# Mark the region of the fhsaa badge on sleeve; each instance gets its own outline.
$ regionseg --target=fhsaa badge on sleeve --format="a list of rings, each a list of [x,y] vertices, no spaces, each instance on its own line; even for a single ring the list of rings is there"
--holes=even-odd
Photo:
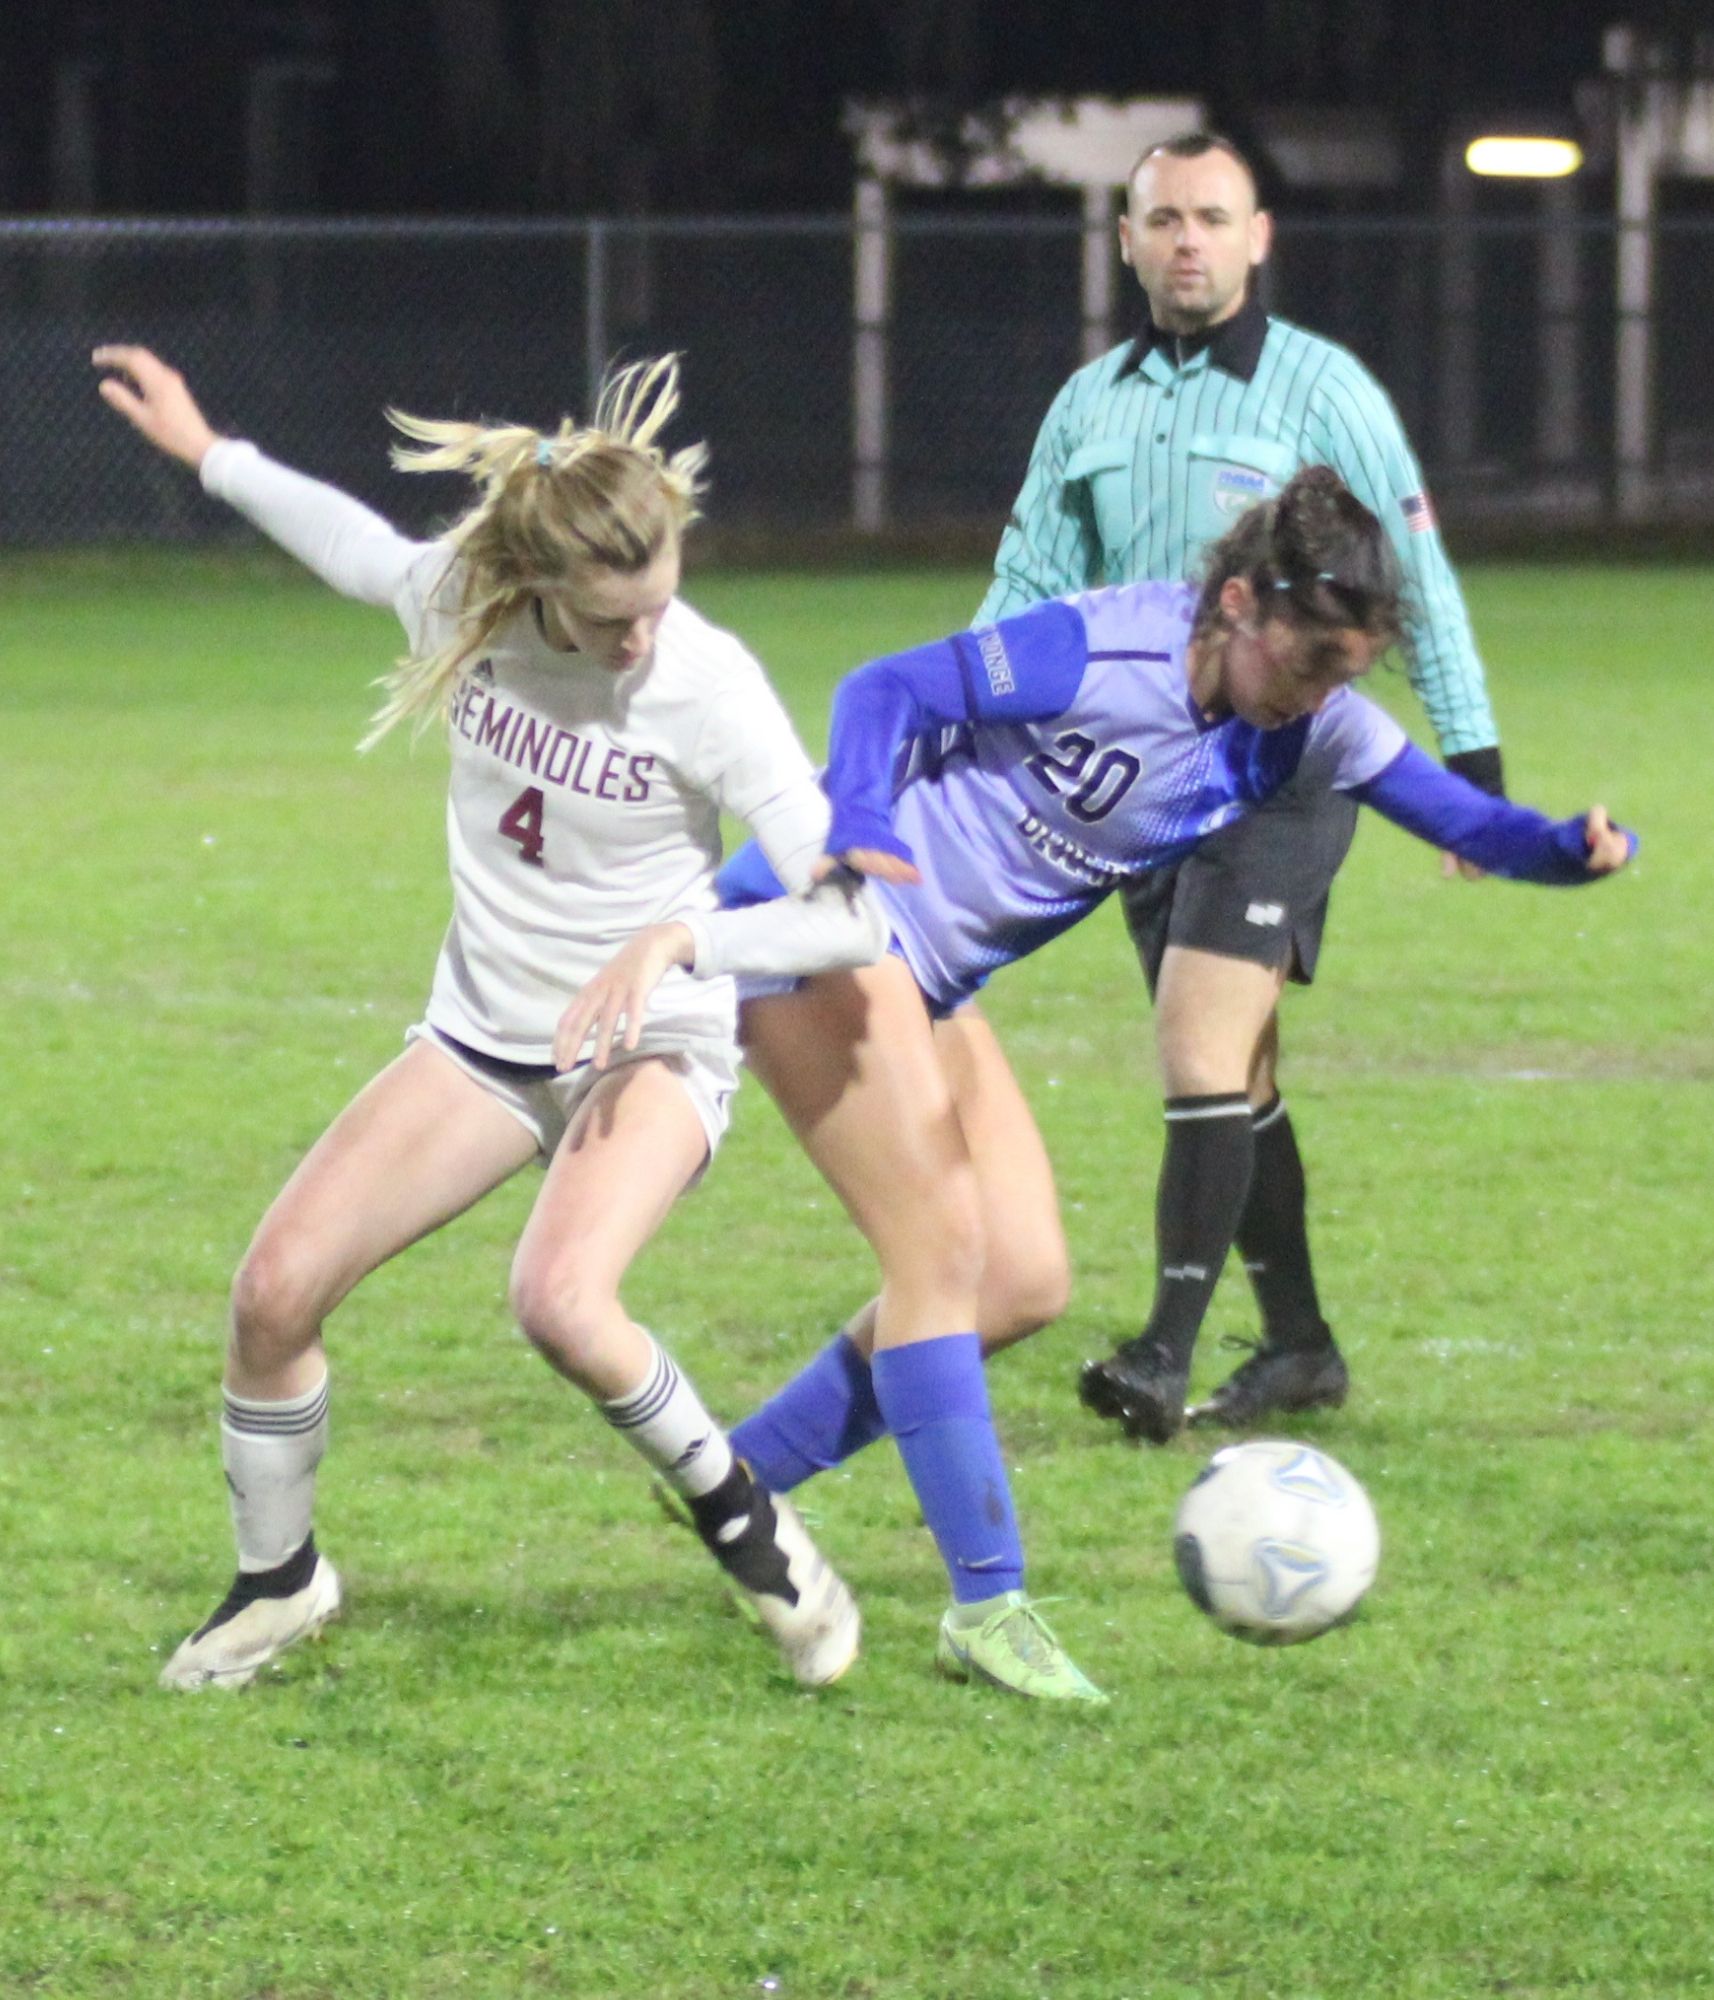
[[[1224,464],[1216,470],[1213,485],[1213,503],[1222,516],[1235,517],[1251,506],[1267,499],[1277,490],[1273,481],[1260,471],[1233,464]]]

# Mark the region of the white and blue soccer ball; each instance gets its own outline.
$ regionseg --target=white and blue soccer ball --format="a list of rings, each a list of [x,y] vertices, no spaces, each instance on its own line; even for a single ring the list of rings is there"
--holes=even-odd
[[[1180,1579],[1193,1602],[1224,1631],[1254,1644],[1283,1645],[1311,1639],[1352,1617],[1376,1575],[1381,1542],[1375,1512],[1361,1484],[1337,1461],[1308,1445],[1283,1441],[1249,1441],[1217,1451],[1179,1504],[1174,1531],[1174,1553]]]

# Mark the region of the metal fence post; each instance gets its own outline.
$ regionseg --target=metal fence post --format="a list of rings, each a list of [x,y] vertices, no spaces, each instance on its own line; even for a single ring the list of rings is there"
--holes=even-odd
[[[584,323],[585,421],[592,419],[599,389],[608,362],[608,329],[606,303],[607,267],[607,223],[593,218],[587,225],[585,241],[585,304]]]
[[[1540,387],[1537,410],[1537,452],[1543,465],[1561,471],[1574,466],[1580,451],[1580,347],[1581,257],[1576,184],[1570,178],[1544,182],[1541,191],[1543,215],[1539,246],[1539,279],[1538,328]]]
[[[1478,430],[1477,359],[1477,275],[1476,248],[1472,233],[1472,190],[1461,147],[1451,142],[1444,151],[1441,168],[1438,429],[1440,456],[1446,470],[1465,470],[1474,457]]]
[[[1082,299],[1083,315],[1081,357],[1086,362],[1094,360],[1112,344],[1114,293],[1114,247],[1112,190],[1105,184],[1086,185],[1083,191],[1082,252]]]
[[[852,504],[854,525],[865,534],[879,531],[887,523],[887,419],[891,293],[891,238],[888,194],[880,180],[864,177],[857,182],[854,207],[853,464]]]
[[[1620,112],[1617,151],[1617,195],[1614,479],[1617,511],[1621,518],[1637,518],[1646,512],[1650,497],[1654,422],[1654,212],[1658,158],[1658,91],[1650,84],[1645,110],[1626,105]]]

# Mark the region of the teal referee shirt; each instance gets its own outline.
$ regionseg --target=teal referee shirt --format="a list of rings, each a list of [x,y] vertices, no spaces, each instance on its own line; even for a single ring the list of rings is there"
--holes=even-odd
[[[1105,583],[1193,576],[1201,554],[1245,508],[1274,494],[1295,471],[1312,463],[1329,465],[1382,522],[1404,566],[1404,651],[1410,677],[1446,757],[1496,747],[1497,733],[1463,597],[1442,543],[1421,473],[1392,404],[1376,380],[1347,349],[1264,311],[1253,298],[1206,336],[1178,338],[1153,327],[1071,375],[1047,413],[996,559],[996,576],[975,620],[987,624],[1042,600]]]

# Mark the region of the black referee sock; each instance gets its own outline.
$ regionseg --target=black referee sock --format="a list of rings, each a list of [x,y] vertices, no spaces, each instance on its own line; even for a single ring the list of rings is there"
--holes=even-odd
[[[1264,1340],[1269,1347],[1300,1350],[1321,1347],[1332,1335],[1320,1309],[1307,1234],[1305,1175],[1291,1120],[1279,1094],[1254,1115],[1254,1165],[1248,1195],[1235,1237],[1261,1312]]]
[[[1166,1144],[1158,1188],[1156,1214],[1156,1293],[1143,1338],[1161,1345],[1180,1366],[1188,1367],[1200,1326],[1229,1251],[1250,1184],[1254,1147],[1250,1106],[1244,1093],[1169,1098],[1165,1104]]]

